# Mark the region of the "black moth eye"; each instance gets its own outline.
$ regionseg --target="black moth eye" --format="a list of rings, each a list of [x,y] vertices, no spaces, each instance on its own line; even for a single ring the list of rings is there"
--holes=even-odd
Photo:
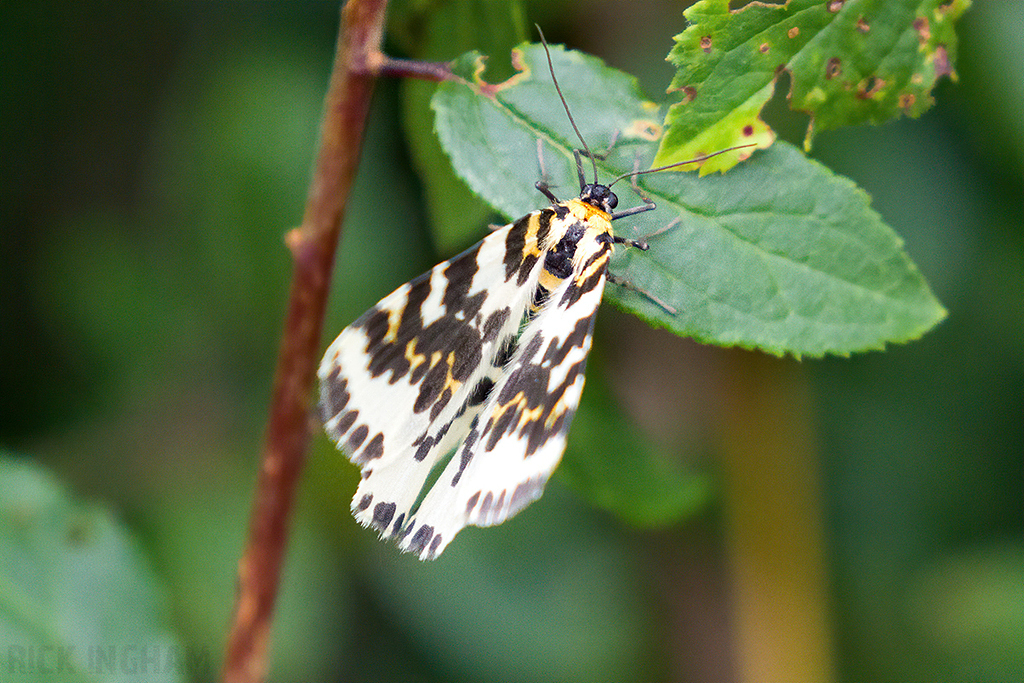
[[[617,197],[614,193],[609,191],[608,196],[606,202],[609,209],[614,209],[617,205],[618,202]]]

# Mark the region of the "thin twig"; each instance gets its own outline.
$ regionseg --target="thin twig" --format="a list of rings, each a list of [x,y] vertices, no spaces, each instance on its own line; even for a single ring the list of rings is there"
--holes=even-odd
[[[381,54],[378,61],[370,65],[374,73],[379,76],[402,77],[408,77],[437,82],[460,79],[452,73],[449,62],[431,62],[393,58]]]
[[[308,403],[314,379],[330,278],[340,228],[356,169],[374,81],[373,70],[366,67],[379,55],[387,0],[349,0],[343,8],[335,61],[325,101],[320,143],[302,225],[289,233],[286,242],[293,255],[294,272],[276,371],[261,467],[257,479],[247,545],[239,564],[236,609],[226,647],[222,679],[227,683],[250,683],[264,680],[268,667],[269,635],[295,492],[307,450],[309,434]]]

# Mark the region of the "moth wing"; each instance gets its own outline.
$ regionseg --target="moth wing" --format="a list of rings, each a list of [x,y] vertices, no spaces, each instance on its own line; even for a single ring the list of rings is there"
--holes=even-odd
[[[481,411],[471,424],[470,432],[414,514],[400,543],[403,550],[418,553],[423,560],[439,555],[456,534],[467,525],[486,526],[500,524],[538,498],[564,453],[570,422],[578,406],[584,383],[584,368],[591,344],[594,321],[603,292],[610,244],[591,239],[594,253],[574,275],[561,282],[523,331],[519,346]]]
[[[459,443],[482,406],[487,389],[497,380],[534,292],[542,264],[536,244],[536,221],[532,214],[489,235],[470,249],[395,290],[343,331],[326,351],[318,372],[321,383],[321,410],[327,435],[362,469],[362,478],[352,503],[353,514],[362,525],[376,527],[383,534],[400,534],[433,466]]]

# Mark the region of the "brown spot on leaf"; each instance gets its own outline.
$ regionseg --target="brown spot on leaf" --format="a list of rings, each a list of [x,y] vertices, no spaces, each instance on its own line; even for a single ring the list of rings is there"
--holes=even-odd
[[[949,58],[948,53],[944,45],[939,44],[936,48],[934,54],[934,59],[933,63],[935,71],[935,77],[938,78],[952,74],[953,70]]]
[[[914,29],[918,34],[919,38],[919,43],[923,45],[929,41],[931,37],[928,19],[924,17],[919,17],[914,20],[912,25]]]
[[[498,93],[519,83],[530,78],[531,74],[522,51],[518,49],[513,49],[511,55],[511,64],[517,72],[503,82],[492,84],[483,80],[483,74],[485,67],[484,59],[478,59],[474,75],[474,82],[481,95],[492,98]]]
[[[841,61],[838,57],[833,57],[827,62],[825,74],[826,78],[830,80],[840,75],[842,71]]]
[[[702,50],[706,53],[710,53],[712,46],[712,41],[711,36],[703,36],[700,41],[700,46]]]
[[[829,0],[827,7],[828,11],[832,13],[836,13],[841,10],[846,0]]]
[[[697,91],[695,87],[691,86],[686,86],[682,88],[683,95],[684,94],[682,102],[684,103],[688,103],[694,100],[697,95]]]
[[[865,34],[869,32],[870,26],[863,16],[858,18],[856,28],[860,33]]]
[[[909,110],[914,104],[916,100],[916,96],[912,93],[905,93],[900,95],[899,100],[899,106],[903,109]]]
[[[763,54],[764,54],[768,53],[770,48],[769,44],[767,42],[763,43],[759,46],[759,51]]]
[[[856,96],[860,99],[869,99],[879,92],[886,84],[885,80],[876,76],[870,76],[860,83]]]
[[[788,30],[787,34],[790,39],[792,39],[798,36],[800,31],[798,27],[793,27]]]
[[[752,125],[749,124],[745,126],[744,127],[742,132],[745,137],[749,137],[753,134],[754,130]]]

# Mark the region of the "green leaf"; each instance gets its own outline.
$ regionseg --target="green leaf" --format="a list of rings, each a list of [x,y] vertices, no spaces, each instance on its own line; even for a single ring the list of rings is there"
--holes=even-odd
[[[611,270],[645,290],[651,297],[609,286],[606,296],[616,304],[678,334],[725,346],[734,345],[796,355],[848,354],[918,337],[946,315],[903,250],[901,241],[870,208],[867,194],[785,144],[758,153],[726,176],[664,172],[637,177],[640,189],[658,204],[658,210],[628,218],[617,231],[633,237],[649,235],[650,251],[618,249]],[[546,203],[533,187],[540,175],[538,139],[546,173],[559,197],[577,194],[578,183],[572,152],[577,142],[548,76],[542,47],[525,45],[512,53],[520,73],[497,86],[481,82],[466,59],[461,62],[468,83],[442,83],[433,100],[439,137],[460,177],[508,217],[517,217]],[[601,149],[619,137],[607,158],[596,163],[604,183],[654,156],[662,110],[641,95],[633,78],[606,67],[598,59],[555,47],[551,56],[567,101],[582,133],[593,148]],[[619,188],[620,210],[639,203],[625,185]],[[653,303],[651,296],[677,309],[675,315]]]
[[[655,175],[647,176],[648,193],[682,222],[650,240],[650,251],[641,255],[632,250],[619,253],[618,273],[679,310],[672,316],[636,293],[613,288],[611,301],[677,333],[720,345],[758,348],[772,353],[816,356],[880,349],[888,342],[903,342],[917,338],[940,321],[946,314],[903,249],[902,241],[869,206],[868,194],[787,144],[778,143],[733,170],[727,178]]]
[[[433,132],[433,117],[427,105],[434,91],[434,83],[419,79],[404,79],[403,84],[403,122],[414,165],[423,183],[431,230],[438,250],[449,254],[470,244],[494,211],[471,192],[454,174]],[[408,34],[414,26],[418,39],[408,38],[404,46],[415,59],[433,61],[450,59],[455,55],[474,49],[490,54],[505,54],[525,37],[523,11],[519,2],[500,3],[476,0],[470,1],[433,3],[417,12],[410,11],[400,19]],[[489,30],[481,31],[480,26],[488,26]]]
[[[2,666],[5,680],[30,681],[183,681],[188,660],[168,628],[169,620],[161,589],[132,540],[106,510],[74,502],[46,473],[34,466],[0,457],[0,641],[4,646]]]
[[[668,60],[679,67],[669,91],[682,91],[684,100],[670,107],[665,123],[667,131],[653,164],[668,164],[706,152],[752,141],[765,148],[774,135],[759,116],[762,107],[771,98],[777,77],[785,70],[792,76],[791,107],[812,114],[805,141],[808,150],[814,133],[853,124],[885,122],[905,114],[916,118],[934,103],[930,92],[939,77],[953,76],[957,45],[954,24],[971,0],[792,0],[782,5],[754,3],[732,12],[727,0],[705,0],[690,7],[683,13],[690,24],[677,38]],[[714,159],[702,168],[702,173],[729,168],[729,159]]]

